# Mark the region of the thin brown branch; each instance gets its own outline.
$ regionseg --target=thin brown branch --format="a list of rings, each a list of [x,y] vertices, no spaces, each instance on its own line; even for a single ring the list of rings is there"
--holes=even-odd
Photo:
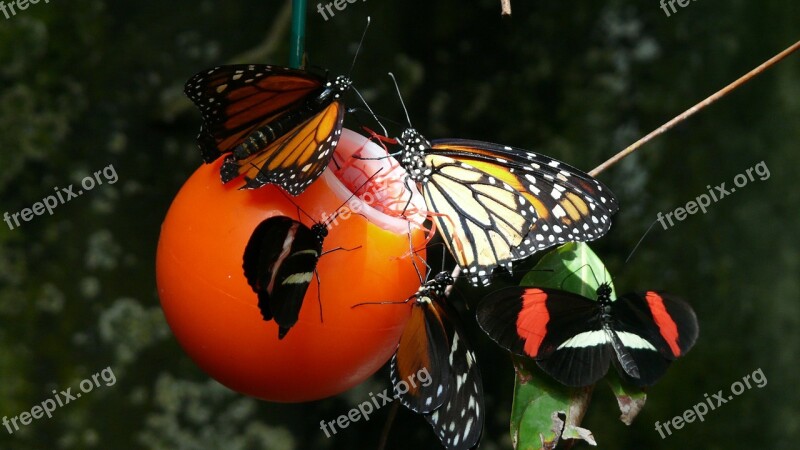
[[[460,274],[461,272],[461,267],[457,265],[454,269],[451,275],[454,280],[456,280]],[[453,289],[453,285],[451,284],[445,288],[445,292],[444,293],[446,297],[449,297]]]
[[[256,63],[268,60],[277,51],[280,44],[286,36],[291,23],[291,0],[287,0],[276,15],[267,35],[263,41],[255,47],[231,58],[227,64]],[[192,104],[188,98],[182,95],[173,99],[164,105],[161,115],[162,121],[171,122],[177,116],[182,113],[191,108]]]
[[[400,403],[399,401],[395,399],[392,404],[387,420],[382,431],[381,437],[379,443],[378,450],[384,450],[388,441],[388,437],[393,423],[398,411]]]
[[[511,14],[511,0],[501,0],[501,15],[504,16],[510,16]]]
[[[589,172],[592,177],[597,175],[618,162],[625,157],[637,150],[642,146],[653,139],[669,130],[679,123],[687,119],[699,111],[705,108],[752,79],[791,54],[800,48],[800,40],[777,55],[776,55],[727,86],[704,100],[693,106],[684,112],[642,138],[632,144]]]

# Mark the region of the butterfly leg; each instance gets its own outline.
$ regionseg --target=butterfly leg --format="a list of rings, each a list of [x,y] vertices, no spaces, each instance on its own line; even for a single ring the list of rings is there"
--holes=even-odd
[[[321,254],[320,257],[327,254],[337,251],[353,251],[362,248],[361,244],[359,246],[352,248],[337,247],[326,251]]]
[[[320,314],[320,319],[321,323],[324,323],[323,316],[323,310],[321,300],[321,282],[318,270],[315,267],[314,272],[318,287],[317,292],[318,302]]]

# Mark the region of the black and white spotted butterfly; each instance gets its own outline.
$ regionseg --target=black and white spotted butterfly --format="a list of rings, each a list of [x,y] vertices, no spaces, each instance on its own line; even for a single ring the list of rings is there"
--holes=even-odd
[[[460,326],[457,313],[446,303],[445,289],[455,281],[450,274],[444,271],[422,285],[416,293],[403,302],[381,302],[386,303],[407,303],[413,300],[412,312],[390,364],[390,375],[395,394],[405,406],[417,413],[422,414],[431,425],[444,447],[450,450],[464,450],[476,447],[481,437],[484,421],[484,409],[482,379],[477,362]]]
[[[611,228],[611,217],[618,209],[617,201],[611,191],[599,181],[578,169],[549,157],[526,150],[485,142],[460,139],[442,139],[429,141],[411,126],[409,117],[409,126],[396,141],[401,147],[399,163],[409,172],[408,178],[416,183],[425,200],[429,212],[446,245],[473,285],[489,285],[493,269],[499,266],[509,269],[512,262],[549,247],[572,241],[584,242],[600,238]]]

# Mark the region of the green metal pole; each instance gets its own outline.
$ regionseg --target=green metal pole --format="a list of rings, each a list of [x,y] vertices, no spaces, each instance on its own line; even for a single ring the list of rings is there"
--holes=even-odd
[[[295,68],[300,68],[302,64],[304,51],[306,18],[307,4],[307,0],[293,0],[292,17],[292,24],[290,48],[290,67]]]

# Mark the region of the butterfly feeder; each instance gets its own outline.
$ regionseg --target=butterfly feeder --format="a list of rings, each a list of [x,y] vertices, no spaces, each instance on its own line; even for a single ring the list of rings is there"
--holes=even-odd
[[[420,211],[425,206],[417,196],[401,201],[394,189],[405,189],[402,180],[406,173],[390,158],[382,158],[387,151],[358,134],[344,128],[336,152],[336,159],[322,175],[299,196],[291,197],[272,184],[256,189],[240,189],[242,182],[220,183],[220,168],[223,158],[199,167],[178,192],[163,222],[157,252],[157,288],[167,321],[181,346],[196,364],[216,380],[234,390],[261,399],[284,402],[312,401],[341,393],[370,377],[393,355],[411,308],[350,308],[360,302],[408,298],[420,285],[414,262],[423,271],[424,250],[412,260],[410,247],[424,248],[425,234],[417,225],[423,218],[408,221],[400,217],[401,210]],[[277,323],[263,319],[257,296],[246,279],[243,266],[244,251],[255,229],[266,219],[283,215],[310,228],[317,222],[326,223],[328,231],[316,269],[320,280],[311,279],[296,324],[280,340]],[[355,153],[374,160],[350,158]]]

